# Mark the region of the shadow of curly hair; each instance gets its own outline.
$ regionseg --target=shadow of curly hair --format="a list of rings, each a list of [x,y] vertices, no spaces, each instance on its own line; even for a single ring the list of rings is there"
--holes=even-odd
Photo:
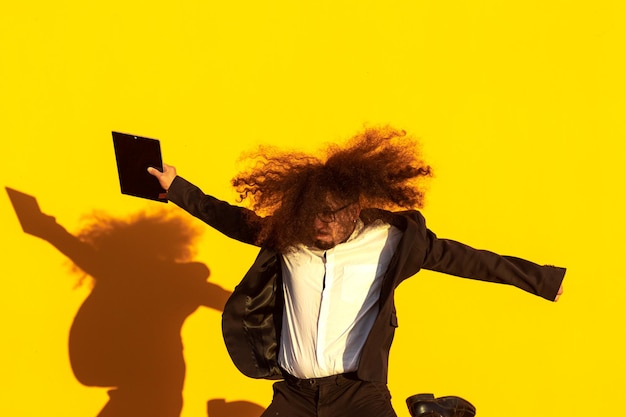
[[[349,139],[345,145],[330,144],[316,156],[296,151],[282,151],[274,147],[262,146],[255,152],[243,156],[251,163],[250,167],[237,175],[232,181],[240,202],[247,201],[252,211],[263,218],[251,219],[259,222],[261,232],[259,243],[275,247],[280,250],[297,243],[303,243],[309,226],[316,213],[322,211],[328,194],[342,201],[360,203],[361,207],[391,210],[421,208],[424,202],[424,179],[432,176],[432,170],[422,159],[418,142],[404,131],[386,127],[367,128]]]

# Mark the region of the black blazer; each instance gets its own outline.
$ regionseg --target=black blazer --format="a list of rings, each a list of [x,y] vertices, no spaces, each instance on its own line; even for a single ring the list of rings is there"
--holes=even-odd
[[[488,251],[474,249],[459,242],[439,238],[426,227],[424,218],[419,211],[391,212],[375,209],[363,209],[360,217],[366,224],[379,218],[399,228],[404,232],[383,280],[379,301],[379,313],[363,348],[357,373],[361,380],[387,382],[389,352],[397,325],[394,297],[395,288],[404,280],[414,275],[422,268],[462,277],[511,285],[549,300],[554,300],[565,274],[565,268],[543,266],[518,258],[498,255]],[[226,304],[223,314],[222,327],[225,344],[234,363],[241,372],[253,378],[280,379],[282,375],[277,360],[283,310],[281,268],[281,258],[278,253],[262,246],[256,260],[236,288]],[[245,208],[234,206],[204,194],[199,188],[177,176],[167,193],[169,200],[226,235],[246,243],[253,244],[259,231],[246,220],[252,213]]]

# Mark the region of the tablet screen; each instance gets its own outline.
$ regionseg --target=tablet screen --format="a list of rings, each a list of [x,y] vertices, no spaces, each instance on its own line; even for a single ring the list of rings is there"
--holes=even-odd
[[[154,167],[162,171],[162,162],[160,144],[158,140],[139,136],[116,132],[112,132],[121,193],[162,202],[167,202],[166,194],[156,178],[147,172],[147,167]]]

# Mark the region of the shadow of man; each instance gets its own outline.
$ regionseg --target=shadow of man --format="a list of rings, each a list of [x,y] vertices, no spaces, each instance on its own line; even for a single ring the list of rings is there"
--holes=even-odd
[[[213,399],[207,402],[207,413],[208,417],[259,417],[265,410],[264,408],[256,404],[246,401],[234,401],[228,402],[221,398],[219,399]]]
[[[200,233],[188,223],[164,210],[138,214],[126,219],[118,219],[102,214],[94,215],[84,229],[76,236],[71,234],[52,217],[41,212],[35,198],[7,187],[7,190],[24,231],[47,241],[70,259],[79,270],[93,278],[92,290],[78,310],[70,330],[69,341],[69,356],[74,375],[84,385],[110,388],[108,401],[97,417],[179,417],[182,407],[182,392],[185,374],[181,329],[185,319],[202,305],[221,312],[230,292],[207,281],[209,270],[203,263],[191,262],[193,243]]]

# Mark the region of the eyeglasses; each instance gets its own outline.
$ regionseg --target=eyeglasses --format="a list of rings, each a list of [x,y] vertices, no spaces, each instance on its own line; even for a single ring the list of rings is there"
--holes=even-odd
[[[351,202],[337,209],[333,210],[326,210],[316,213],[316,217],[321,221],[325,223],[331,223],[335,221],[336,221],[336,214],[345,209],[351,205],[355,203]]]

